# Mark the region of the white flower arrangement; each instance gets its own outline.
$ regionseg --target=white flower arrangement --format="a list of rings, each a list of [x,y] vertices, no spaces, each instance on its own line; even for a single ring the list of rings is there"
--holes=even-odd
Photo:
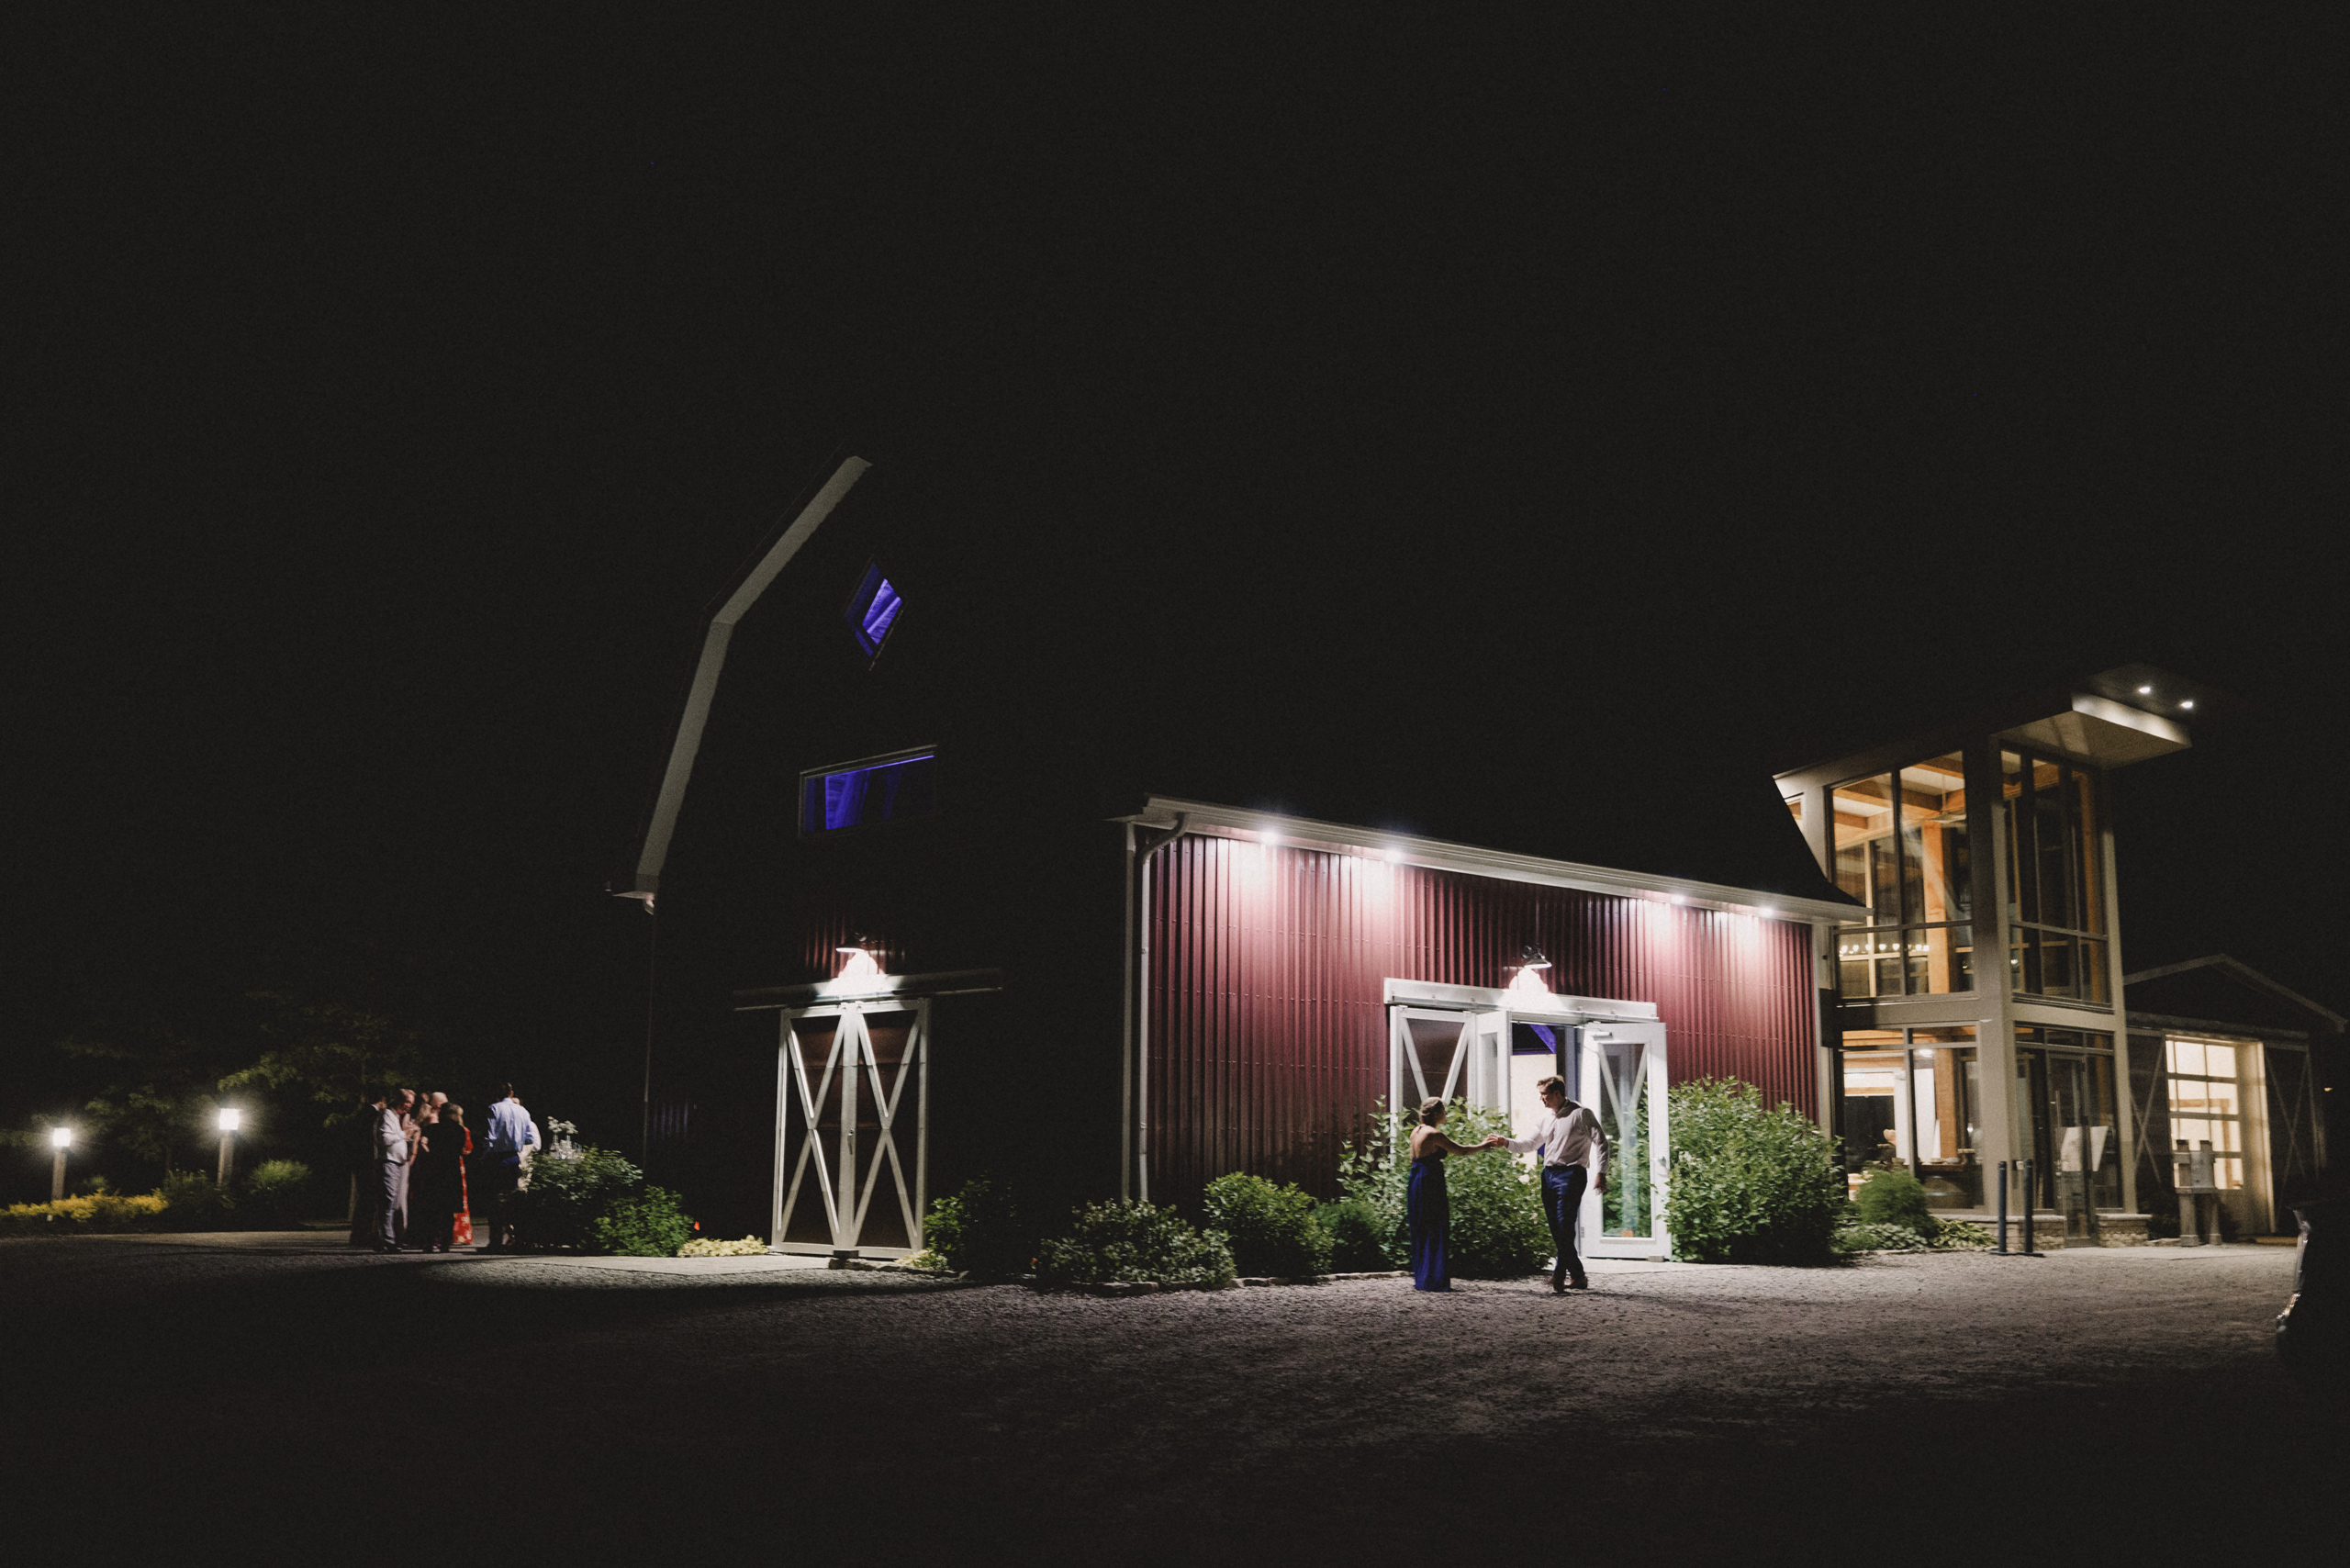
[[[687,1258],[747,1256],[765,1255],[768,1250],[767,1244],[755,1236],[747,1236],[738,1240],[722,1240],[711,1238],[698,1238],[688,1242],[678,1250],[677,1257]]]

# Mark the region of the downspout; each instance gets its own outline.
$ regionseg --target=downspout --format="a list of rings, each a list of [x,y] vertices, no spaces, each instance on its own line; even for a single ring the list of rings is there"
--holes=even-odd
[[[1155,831],[1129,822],[1126,827],[1127,939],[1125,959],[1127,971],[1124,1099],[1127,1114],[1123,1119],[1120,1197],[1148,1199],[1147,1163],[1147,993],[1151,951],[1148,931],[1150,861],[1158,853],[1184,834],[1189,814],[1178,813],[1171,828]]]

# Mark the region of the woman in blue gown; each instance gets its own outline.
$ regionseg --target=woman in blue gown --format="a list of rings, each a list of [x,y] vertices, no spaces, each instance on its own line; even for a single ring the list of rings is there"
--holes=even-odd
[[[1459,1144],[1439,1130],[1449,1110],[1442,1099],[1429,1098],[1420,1106],[1421,1123],[1410,1138],[1411,1167],[1407,1200],[1411,1260],[1416,1290],[1426,1292],[1449,1291],[1450,1282],[1448,1259],[1449,1201],[1443,1159],[1449,1154],[1469,1155],[1502,1148],[1506,1140],[1497,1135],[1474,1147]]]

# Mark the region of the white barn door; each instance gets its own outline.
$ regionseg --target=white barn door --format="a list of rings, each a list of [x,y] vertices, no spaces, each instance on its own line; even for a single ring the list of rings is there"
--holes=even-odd
[[[771,1249],[785,1252],[852,1252],[878,1257],[903,1257],[920,1249],[926,1197],[926,1079],[929,1025],[927,1000],[842,1002],[782,1011],[777,1087],[777,1159]]]

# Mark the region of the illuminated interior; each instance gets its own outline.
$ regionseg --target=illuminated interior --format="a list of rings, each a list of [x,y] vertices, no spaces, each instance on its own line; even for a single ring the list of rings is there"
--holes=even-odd
[[[802,775],[800,830],[804,834],[835,832],[935,812],[935,754],[925,752],[864,764],[813,770]]]
[[[2189,1149],[2199,1148],[2205,1139],[2211,1145],[2215,1183],[2223,1191],[2241,1191],[2244,1186],[2244,1112],[2238,1047],[2229,1044],[2173,1038],[2165,1041],[2165,1064],[2169,1081],[2170,1130],[2173,1139],[2186,1139]]]
[[[1830,793],[1835,879],[1840,890],[1867,906],[1869,914],[1839,933],[1840,973],[1844,998],[1944,993],[1974,990],[1970,858],[1963,757],[1955,753],[1835,787]]]
[[[1856,1191],[1871,1167],[1907,1169],[1924,1185],[1930,1208],[1975,1209],[1984,1204],[1979,1143],[1980,1065],[1972,1025],[1908,1029],[1845,1030],[1842,1126],[1851,1186]]]
[[[897,591],[877,565],[868,565],[844,613],[854,635],[868,659],[878,656],[893,626],[902,603]]]
[[[2066,1215],[2070,1235],[2086,1236],[2091,1209],[2117,1210],[2122,1207],[2122,1154],[2119,1129],[2111,1035],[2100,1032],[2017,1025],[2017,1081],[2029,1114],[2038,1204]]]
[[[2099,802],[2095,775],[2066,765],[2012,751],[2001,751],[2001,804],[2008,837],[2006,874],[2010,926],[2009,971],[2011,987],[2020,991],[2096,1002],[2107,1002],[2109,993]]]

